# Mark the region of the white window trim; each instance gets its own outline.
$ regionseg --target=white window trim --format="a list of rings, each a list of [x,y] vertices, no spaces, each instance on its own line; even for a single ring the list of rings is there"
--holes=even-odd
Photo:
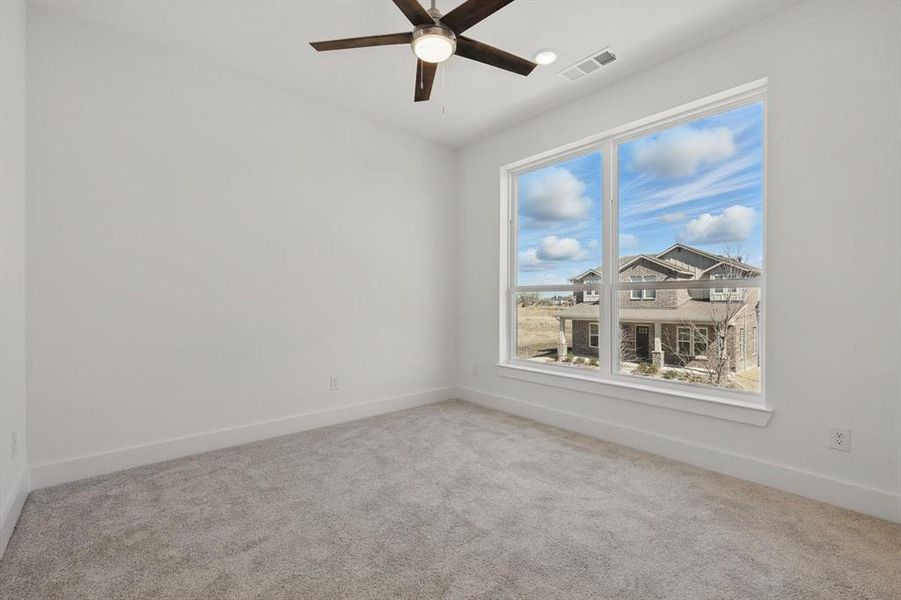
[[[643,283],[619,282],[618,253],[617,182],[610,175],[617,171],[615,145],[660,129],[671,127],[756,102],[763,102],[764,128],[767,121],[766,78],[735,88],[501,167],[500,172],[500,219],[499,374],[542,384],[566,388],[745,423],[765,426],[772,412],[765,399],[766,381],[765,355],[760,353],[761,389],[760,393],[708,388],[681,382],[642,378],[618,373],[619,363],[614,351],[620,334],[619,327],[600,327],[599,370],[578,370],[552,365],[543,365],[515,357],[515,294],[524,291],[574,291],[596,290],[600,293],[599,322],[618,323],[618,291],[628,289],[712,289],[716,284],[709,280]],[[594,152],[601,152],[604,188],[602,214],[604,257],[602,280],[610,283],[595,285],[516,286],[516,255],[517,233],[514,218],[516,211],[516,175]],[[735,287],[760,287],[759,345],[765,347],[766,302],[765,277],[761,275],[750,279],[730,282]],[[767,204],[766,200],[767,142],[764,134],[764,153],[763,218],[766,223]],[[762,260],[762,273],[766,273],[766,256]],[[764,228],[763,252],[766,248],[766,228]]]
[[[589,347],[594,348],[599,348],[600,340],[600,330],[598,322],[588,322],[588,327]],[[597,344],[591,344],[592,337],[597,338]],[[592,334],[592,328],[596,329],[596,333]]]

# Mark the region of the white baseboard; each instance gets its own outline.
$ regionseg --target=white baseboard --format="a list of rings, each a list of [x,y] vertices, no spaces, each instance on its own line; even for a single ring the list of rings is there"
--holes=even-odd
[[[583,434],[663,456],[704,468],[845,508],[896,522],[901,522],[901,495],[866,487],[800,470],[794,468],[687,442],[650,432],[611,423],[599,419],[460,386],[457,397],[477,404]]]
[[[224,429],[200,433],[184,437],[36,465],[31,466],[31,489],[37,489],[109,473],[125,469],[293,433],[346,422],[380,414],[438,402],[455,397],[456,388],[447,387],[360,403],[352,405],[316,411]]]
[[[30,483],[29,479],[30,473],[29,469],[25,468],[21,474],[14,490],[11,503],[4,514],[0,515],[0,558],[2,558],[22,510],[30,489]]]

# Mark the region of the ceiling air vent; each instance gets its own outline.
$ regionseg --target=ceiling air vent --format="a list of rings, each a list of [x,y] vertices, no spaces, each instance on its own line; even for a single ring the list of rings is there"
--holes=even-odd
[[[600,64],[602,66],[606,65],[616,60],[616,56],[609,47],[607,48],[597,55],[593,57],[593,60]]]
[[[583,59],[559,72],[559,73],[571,81],[579,79],[594,72],[616,60],[616,56],[612,49],[608,47],[603,49],[598,53]]]

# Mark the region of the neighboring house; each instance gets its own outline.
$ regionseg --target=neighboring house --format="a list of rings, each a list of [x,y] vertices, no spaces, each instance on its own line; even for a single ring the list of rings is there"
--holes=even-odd
[[[624,361],[653,363],[659,366],[703,366],[710,362],[708,355],[714,351],[731,371],[741,371],[758,365],[759,295],[757,288],[712,288],[695,290],[673,289],[624,290],[619,292],[619,317],[621,332],[621,353]],[[760,275],[759,269],[740,260],[710,253],[682,244],[677,244],[658,254],[620,257],[619,277],[622,282],[716,279],[741,279]],[[597,291],[575,292],[575,305],[559,312],[560,329],[564,332],[566,321],[572,321],[572,352],[577,355],[597,356],[599,342],[599,296]],[[571,279],[574,284],[598,284],[602,278],[600,268],[589,270]],[[568,349],[562,343],[557,354],[562,357]]]

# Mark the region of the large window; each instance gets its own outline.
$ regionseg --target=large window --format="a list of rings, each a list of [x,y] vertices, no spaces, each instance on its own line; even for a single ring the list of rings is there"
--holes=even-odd
[[[502,361],[542,363],[540,369],[589,368],[600,381],[651,383],[663,390],[691,390],[689,386],[715,388],[725,395],[761,392],[762,360],[756,332],[763,331],[764,91],[758,87],[632,128],[626,127],[570,150],[509,168],[509,246],[506,250],[505,326],[510,341]]]

